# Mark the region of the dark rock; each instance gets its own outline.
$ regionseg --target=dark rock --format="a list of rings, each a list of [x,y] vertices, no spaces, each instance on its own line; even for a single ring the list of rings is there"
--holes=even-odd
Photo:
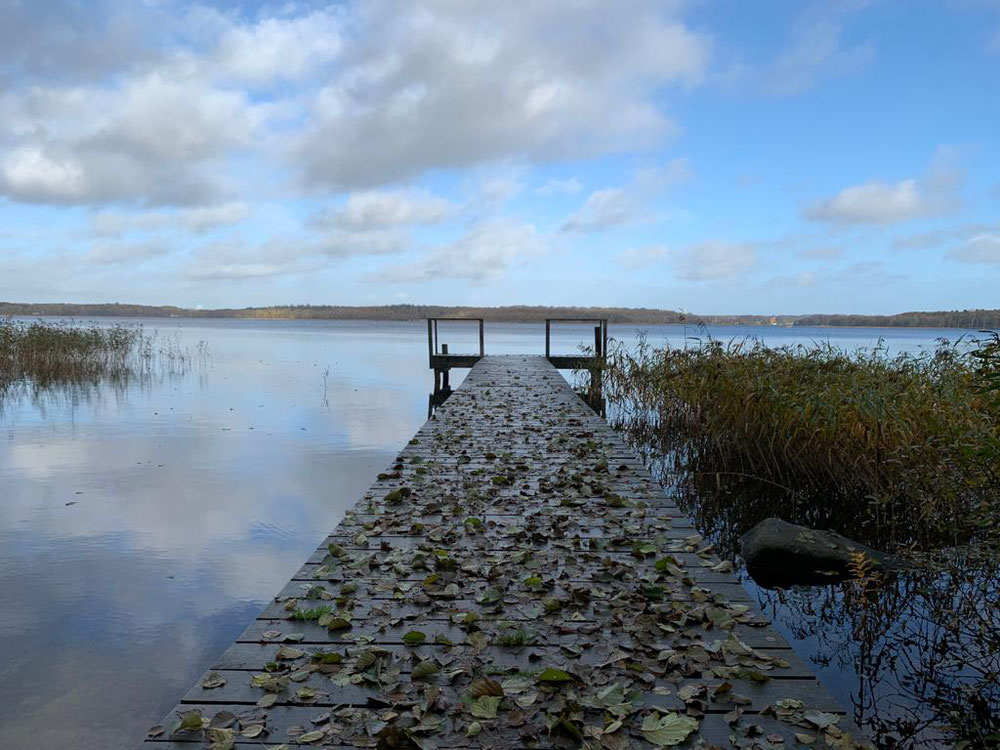
[[[831,531],[819,530],[797,525],[773,517],[764,520],[741,537],[741,553],[746,563],[748,572],[757,583],[766,586],[827,583],[854,577],[852,562],[860,552],[867,558],[868,570],[883,572],[907,567],[905,562],[896,557],[871,548]]]

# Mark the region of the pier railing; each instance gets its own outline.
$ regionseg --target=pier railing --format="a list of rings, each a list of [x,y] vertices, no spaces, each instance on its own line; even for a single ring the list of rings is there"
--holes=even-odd
[[[434,370],[434,394],[443,394],[445,398],[451,391],[449,379],[449,372],[451,368],[471,368],[485,355],[484,318],[439,317],[427,319],[429,367]],[[479,350],[478,354],[470,353],[450,353],[448,343],[441,343],[439,337],[439,325],[440,321],[478,323],[478,334]]]
[[[550,318],[545,320],[545,357],[557,369],[588,370],[590,375],[590,380],[585,392],[580,394],[592,409],[603,417],[606,413],[606,403],[603,397],[603,366],[607,353],[608,331],[608,322],[606,318]],[[594,345],[591,353],[581,353],[573,355],[552,355],[551,332],[553,323],[560,324],[594,324]]]
[[[545,323],[545,356],[556,369],[590,369],[602,363],[606,356],[608,335],[608,322],[606,318],[546,318]],[[551,355],[551,332],[553,322],[558,324],[565,323],[577,324],[584,323],[594,323],[594,346],[592,354],[559,355]]]

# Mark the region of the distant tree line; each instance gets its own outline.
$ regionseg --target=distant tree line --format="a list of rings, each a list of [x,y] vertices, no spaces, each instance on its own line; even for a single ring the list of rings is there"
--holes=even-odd
[[[376,306],[297,305],[237,308],[195,309],[172,306],[151,306],[115,303],[97,304],[50,303],[16,303],[0,302],[0,317],[21,316],[46,316],[79,317],[93,316],[138,317],[238,318],[261,319],[326,319],[415,321],[433,317],[482,318],[496,322],[538,322],[548,318],[571,317],[606,318],[615,323],[663,324],[685,322],[686,316],[676,311],[641,308],[517,306],[495,307],[435,306],[407,304]]]
[[[976,309],[972,310],[925,312],[908,312],[892,315],[822,315],[818,314],[799,316],[793,323],[797,326],[835,326],[858,327],[931,327],[977,329],[1000,329],[1000,310]]]
[[[482,318],[491,322],[540,322],[547,318],[607,318],[611,323],[645,325],[668,324],[760,325],[953,327],[975,329],[1000,327],[1000,310],[975,310],[944,312],[911,312],[888,316],[842,315],[698,315],[672,310],[647,308],[518,306],[490,307],[441,306],[407,304],[376,306],[299,305],[213,309],[195,309],[172,306],[154,306],[114,303],[92,304],[56,303],[18,303],[0,302],[0,317],[21,316],[54,316],[67,318],[99,316],[147,318],[154,317],[277,319],[418,321],[431,317]]]

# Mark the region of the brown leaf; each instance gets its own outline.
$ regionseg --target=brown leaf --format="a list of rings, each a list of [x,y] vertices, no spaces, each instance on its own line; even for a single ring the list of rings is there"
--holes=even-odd
[[[475,680],[470,684],[469,693],[473,698],[478,698],[484,696],[489,696],[504,697],[503,689],[499,683],[489,678],[482,677]]]

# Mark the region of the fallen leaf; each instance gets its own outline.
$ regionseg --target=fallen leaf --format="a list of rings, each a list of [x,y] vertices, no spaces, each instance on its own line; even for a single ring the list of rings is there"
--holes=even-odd
[[[226,684],[227,680],[220,675],[220,673],[213,671],[208,674],[203,680],[201,684],[203,689],[214,689],[223,687]]]
[[[488,678],[478,678],[471,683],[469,689],[469,694],[474,698],[478,698],[484,696],[490,696],[503,697],[504,693],[504,689],[500,684],[493,680]]]
[[[295,741],[299,744],[313,744],[325,739],[325,731],[319,730],[308,732],[299,736]]]
[[[420,631],[414,630],[406,633],[402,638],[404,643],[409,646],[418,646],[426,640],[426,634]]]
[[[484,695],[473,701],[470,705],[470,713],[476,717],[486,719],[492,719],[496,718],[501,698],[496,696]]]
[[[538,681],[543,682],[558,683],[571,681],[574,679],[572,675],[562,669],[554,668],[547,668],[537,676]]]
[[[698,729],[699,723],[697,719],[671,712],[661,715],[652,712],[646,716],[641,727],[641,731],[646,740],[658,747],[665,747],[677,745],[684,741],[689,735]]]

